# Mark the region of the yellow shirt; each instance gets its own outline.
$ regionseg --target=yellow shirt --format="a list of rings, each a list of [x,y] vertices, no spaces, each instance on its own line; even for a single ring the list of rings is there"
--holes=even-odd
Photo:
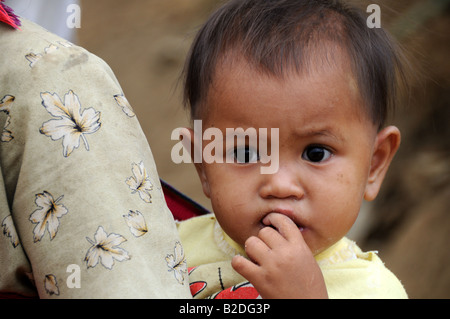
[[[195,298],[254,298],[259,296],[249,282],[232,269],[230,262],[233,256],[237,254],[245,255],[244,249],[223,232],[213,215],[209,214],[184,221],[178,224],[178,228],[188,265],[191,292]],[[322,271],[330,298],[338,299],[361,298],[371,299],[380,298],[408,298],[402,285],[395,275],[386,268],[375,252],[364,252],[351,240],[344,238],[315,257]]]

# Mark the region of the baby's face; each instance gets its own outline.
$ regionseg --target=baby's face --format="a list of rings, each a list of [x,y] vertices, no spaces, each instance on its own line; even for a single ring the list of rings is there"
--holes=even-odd
[[[291,75],[283,79],[277,79],[257,72],[244,63],[236,63],[218,68],[206,102],[207,112],[203,118],[203,130],[212,127],[221,129],[225,138],[226,128],[268,128],[279,128],[279,141],[269,140],[268,144],[279,143],[279,168],[275,174],[261,174],[261,162],[257,161],[257,152],[248,148],[249,163],[203,163],[198,166],[204,192],[211,200],[214,213],[225,232],[239,244],[244,245],[245,240],[264,227],[262,221],[267,214],[274,212],[286,215],[295,222],[312,252],[317,254],[336,242],[348,232],[357,217],[366,189],[377,132],[375,127],[362,111],[361,100],[350,72],[338,69],[313,72],[306,76]],[[231,150],[224,150],[224,154],[229,154]]]

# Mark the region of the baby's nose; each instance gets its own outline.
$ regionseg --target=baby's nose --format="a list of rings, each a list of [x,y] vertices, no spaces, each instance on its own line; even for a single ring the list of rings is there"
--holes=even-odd
[[[304,197],[304,190],[300,180],[295,172],[285,167],[280,167],[276,173],[272,174],[264,175],[265,179],[263,184],[260,190],[260,197],[267,199],[273,198],[284,199],[293,199],[298,200]]]

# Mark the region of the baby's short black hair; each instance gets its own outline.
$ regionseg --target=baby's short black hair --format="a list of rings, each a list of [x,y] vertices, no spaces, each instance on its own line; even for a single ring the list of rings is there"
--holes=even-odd
[[[293,70],[299,73],[307,71],[320,59],[327,60],[327,56],[333,55],[333,50],[340,49],[347,53],[351,66],[349,72],[353,73],[368,116],[379,129],[383,126],[389,112],[397,101],[398,89],[405,79],[403,54],[398,46],[388,33],[381,28],[368,28],[367,17],[362,11],[337,0],[231,0],[214,12],[197,33],[188,56],[184,70],[184,105],[190,109],[191,118],[195,119],[201,117],[201,108],[214,77],[218,62],[231,54],[236,54],[246,58],[246,61],[259,70],[274,76],[282,77]]]

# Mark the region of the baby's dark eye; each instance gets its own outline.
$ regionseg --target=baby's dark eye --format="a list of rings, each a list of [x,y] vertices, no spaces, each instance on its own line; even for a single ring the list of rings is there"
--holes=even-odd
[[[242,164],[247,163],[254,163],[258,161],[259,160],[259,156],[257,150],[248,146],[244,146],[246,147],[236,147],[233,151],[234,160],[238,163]]]
[[[308,146],[305,150],[302,155],[302,158],[308,161],[316,163],[322,162],[328,159],[332,156],[332,153],[324,147],[320,146]]]

